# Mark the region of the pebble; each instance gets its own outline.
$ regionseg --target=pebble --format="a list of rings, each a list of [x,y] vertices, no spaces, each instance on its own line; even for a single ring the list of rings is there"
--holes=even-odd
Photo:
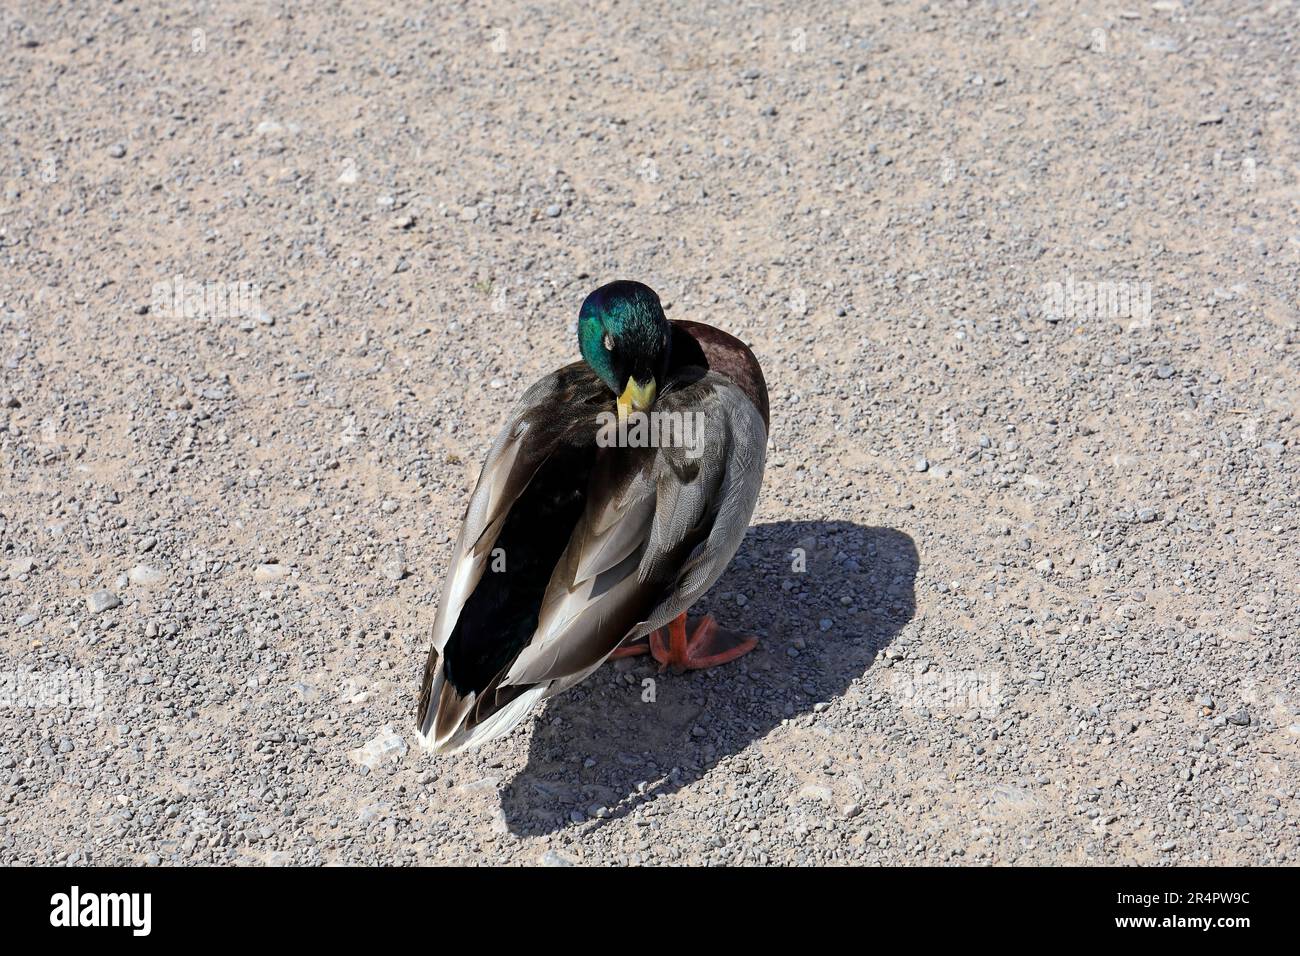
[[[402,736],[396,733],[392,725],[388,724],[383,727],[379,735],[367,742],[363,747],[350,751],[348,755],[353,762],[369,769],[374,769],[384,763],[399,759],[407,753],[408,747]]]
[[[144,587],[152,587],[164,583],[165,575],[158,569],[149,565],[139,564],[129,570],[127,576],[129,582],[134,585]]]
[[[114,609],[121,606],[121,600],[116,594],[107,590],[100,590],[92,593],[86,597],[87,608],[92,615],[96,615],[108,610]]]
[[[124,144],[120,143],[113,143],[108,149],[109,156],[116,159],[123,158],[126,154],[126,148]]]
[[[283,581],[290,574],[287,566],[276,563],[272,564],[264,563],[256,566],[253,575],[254,581],[258,583],[274,583]]]

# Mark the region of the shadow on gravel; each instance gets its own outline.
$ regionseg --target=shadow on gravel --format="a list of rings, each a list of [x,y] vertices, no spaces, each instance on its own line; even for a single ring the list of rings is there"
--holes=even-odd
[[[662,675],[648,657],[631,658],[608,664],[581,685],[547,703],[533,730],[528,763],[505,788],[502,796],[506,825],[516,835],[543,835],[595,818],[594,825],[626,815],[636,807],[698,781],[721,760],[736,753],[777,726],[845,693],[915,614],[914,582],[919,563],[914,540],[898,530],[837,522],[776,522],[752,527],[727,573],[691,613],[713,612],[723,625],[760,635],[760,646],[742,659],[714,670]],[[796,548],[806,554],[806,571],[795,572]]]

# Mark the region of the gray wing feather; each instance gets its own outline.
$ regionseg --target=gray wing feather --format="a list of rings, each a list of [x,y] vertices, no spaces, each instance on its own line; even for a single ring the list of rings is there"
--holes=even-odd
[[[657,409],[701,412],[705,423],[696,455],[682,446],[656,449],[607,499],[593,500],[549,586],[534,639],[517,658],[502,685],[553,682],[547,696],[579,682],[604,661],[623,640],[649,633],[689,607],[717,580],[739,547],[756,503],[765,459],[766,429],[754,404],[728,380],[712,373],[690,388],[664,397]],[[637,462],[624,448],[614,460]],[[609,514],[620,516],[610,525]]]
[[[738,388],[729,384],[720,394],[727,422],[727,444],[720,476],[721,485],[715,499],[717,508],[706,540],[698,546],[679,572],[674,588],[631,636],[639,636],[663,626],[693,605],[720,577],[740,546],[755,508],[764,472],[767,432],[759,412]]]
[[[756,407],[732,381],[714,373],[661,396],[655,410],[704,416],[698,446],[609,450],[600,454],[588,504],[548,584],[533,637],[497,684],[501,689],[517,686],[519,693],[500,709],[471,720],[475,703],[446,693],[437,663],[464,605],[483,574],[505,517],[559,438],[554,429],[530,419],[529,411],[564,400],[564,369],[530,387],[492,446],[468,508],[450,567],[447,588],[439,609],[421,703],[421,739],[450,751],[507,733],[536,702],[572,686],[590,674],[625,640],[661,627],[696,602],[723,572],[741,543],[757,500],[765,459],[766,427]],[[574,420],[564,427],[590,427],[590,420]],[[443,729],[432,739],[433,723]]]

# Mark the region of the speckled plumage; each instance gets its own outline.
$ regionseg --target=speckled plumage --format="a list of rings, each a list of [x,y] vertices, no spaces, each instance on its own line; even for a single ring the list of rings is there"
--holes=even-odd
[[[698,600],[721,574],[739,546],[754,508],[763,473],[768,415],[766,386],[754,355],[734,337],[698,323],[667,323],[651,290],[632,282],[597,289],[584,304],[578,332],[586,362],[569,365],[535,383],[518,402],[489,452],[452,555],[420,696],[418,714],[421,743],[444,752],[482,743],[508,731],[537,702],[584,679],[620,645],[663,626]],[[699,447],[602,447],[597,441],[601,414],[612,411],[621,376],[652,368],[663,378],[654,411],[703,416]],[[590,361],[588,341],[607,332],[617,336],[612,385]],[[504,570],[491,569],[493,551],[504,554]]]

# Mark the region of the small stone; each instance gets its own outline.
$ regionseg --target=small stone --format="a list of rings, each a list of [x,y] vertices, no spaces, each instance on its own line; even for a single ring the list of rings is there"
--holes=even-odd
[[[390,515],[396,512],[399,507],[398,502],[392,499],[384,499],[381,503],[380,507],[382,512]]]
[[[384,563],[381,569],[383,576],[389,580],[394,582],[399,581],[406,577],[407,573],[407,568],[401,559],[394,558]]]
[[[556,218],[560,216],[563,208],[557,204],[551,204],[545,208],[545,215],[549,218]]]
[[[144,587],[154,587],[164,582],[166,576],[159,570],[149,565],[139,564],[129,570],[127,576],[129,582],[134,585]]]
[[[1035,564],[1035,569],[1042,573],[1049,573],[1055,568],[1052,559],[1044,558]]]
[[[289,569],[284,564],[259,564],[254,571],[254,581],[258,583],[273,583],[283,581],[288,575]]]
[[[798,798],[824,802],[828,804],[833,803],[834,799],[834,794],[830,787],[816,784],[807,784],[798,793]]]
[[[16,626],[19,628],[24,628],[34,623],[39,619],[37,615],[29,613],[27,613],[18,617],[16,621]]]
[[[120,598],[112,592],[107,590],[99,590],[87,596],[86,601],[88,609],[91,614],[98,614],[108,610],[120,607],[121,603]]]
[[[9,570],[10,576],[15,578],[31,572],[35,566],[34,560],[30,557],[21,557],[14,560],[11,564]]]
[[[928,460],[924,457],[917,457],[913,464],[914,471],[921,473],[926,472],[930,466]]]
[[[19,408],[21,403],[15,396],[9,393],[6,393],[2,396],[0,396],[0,407],[11,409]]]
[[[114,143],[109,147],[108,152],[111,157],[117,159],[123,158],[126,154],[126,148],[124,144],[120,143]]]
[[[399,759],[406,754],[408,747],[403,738],[395,732],[391,724],[383,726],[379,735],[366,743],[363,747],[350,751],[348,756],[354,762],[369,769],[374,769],[386,761]]]

